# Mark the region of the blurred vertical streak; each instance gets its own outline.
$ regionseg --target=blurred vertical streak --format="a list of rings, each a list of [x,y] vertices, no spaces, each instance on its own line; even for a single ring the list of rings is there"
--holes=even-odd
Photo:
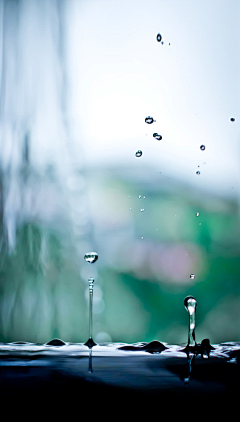
[[[71,111],[73,107],[69,83],[73,70],[68,60],[69,34],[72,30],[71,19],[72,15],[71,2],[63,0],[0,0],[0,237],[0,336],[7,340],[23,339],[37,341],[47,341],[49,336],[64,336],[64,330],[79,339],[81,326],[84,322],[85,309],[80,304],[83,296],[84,286],[80,287],[79,270],[86,250],[96,249],[92,246],[93,232],[89,215],[86,192],[85,173],[78,130],[73,129]],[[66,289],[69,293],[69,304],[63,295]],[[72,327],[77,327],[77,337]]]

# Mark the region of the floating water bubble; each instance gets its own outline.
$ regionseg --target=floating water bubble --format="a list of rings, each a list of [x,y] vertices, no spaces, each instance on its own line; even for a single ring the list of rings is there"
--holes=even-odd
[[[200,171],[196,171],[196,174],[199,175],[200,175]]]
[[[145,118],[145,122],[148,124],[151,124],[156,121],[150,116],[149,116]]]
[[[162,136],[157,133],[154,133],[153,136],[155,139],[160,140],[162,139]]]
[[[195,279],[195,275],[194,274],[190,274],[190,279]]]
[[[196,214],[196,216],[197,218],[200,214],[198,211]]]
[[[188,346],[193,347],[195,347],[196,344],[195,339],[195,315],[196,311],[197,303],[196,299],[192,296],[186,296],[184,300],[184,305],[189,314],[189,322],[188,341]]]
[[[89,252],[85,254],[84,258],[86,262],[92,263],[96,262],[98,258],[98,254],[95,252]]]
[[[142,151],[140,150],[138,150],[135,154],[136,157],[141,157],[142,155]]]
[[[232,116],[230,119],[231,122],[234,122],[235,120],[234,116],[233,118]]]
[[[204,151],[206,147],[204,146],[206,145],[201,145],[200,148],[200,150]]]
[[[159,32],[156,37],[157,41],[160,42],[161,42],[162,38],[161,34]]]

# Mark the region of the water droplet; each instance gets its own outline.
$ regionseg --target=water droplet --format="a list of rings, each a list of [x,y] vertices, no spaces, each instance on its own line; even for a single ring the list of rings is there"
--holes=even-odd
[[[194,274],[190,274],[190,279],[195,279],[195,275]]]
[[[151,124],[156,121],[150,116],[149,116],[145,118],[145,122],[148,124]]]
[[[162,37],[160,33],[158,33],[156,37],[156,38],[159,43],[162,39]]]
[[[196,174],[199,175],[200,175],[200,171],[196,171]]]
[[[143,235],[141,238],[142,239],[144,239]]]
[[[192,296],[189,296],[185,297],[184,301],[184,305],[187,311],[191,313],[193,313],[195,310],[197,306],[197,302],[195,298]]]
[[[139,195],[138,197],[140,200],[141,196],[141,195]]]
[[[89,252],[85,254],[84,258],[86,262],[92,263],[96,262],[98,258],[98,254],[95,252]]]
[[[206,147],[204,146],[206,145],[201,145],[200,148],[200,150],[204,151]]]
[[[132,210],[132,208],[129,209]]]
[[[140,209],[140,212],[144,212],[144,209]]]
[[[235,120],[234,116],[233,118],[232,116],[230,119],[231,122],[234,122]]]
[[[145,199],[145,196],[143,196],[143,199]]]
[[[164,43],[162,40],[161,44],[163,45]]]
[[[135,154],[136,157],[141,157],[142,155],[142,151],[140,150],[138,150]]]
[[[160,140],[162,139],[162,136],[157,133],[154,133],[153,136],[155,139]]]
[[[198,224],[201,225],[201,223]]]
[[[197,218],[200,214],[198,211],[196,214]]]

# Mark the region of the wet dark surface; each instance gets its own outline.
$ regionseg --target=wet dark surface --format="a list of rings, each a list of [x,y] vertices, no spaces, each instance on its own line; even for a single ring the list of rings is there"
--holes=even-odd
[[[174,412],[185,406],[198,408],[204,404],[210,403],[215,412],[224,405],[230,410],[237,404],[240,391],[239,383],[240,379],[239,363],[240,349],[240,343],[227,343],[219,345],[210,345],[207,339],[197,346],[194,350],[183,345],[170,345],[156,341],[136,344],[107,343],[94,346],[90,349],[82,343],[76,344],[65,343],[57,338],[44,345],[20,342],[8,344],[0,344],[0,392],[2,400],[23,403],[28,400],[43,408],[49,402],[53,408],[57,402],[62,406],[69,405],[71,409],[78,405],[97,405],[102,406],[104,402],[107,407],[111,404],[122,410],[128,403],[137,413],[143,408],[155,409],[161,400],[161,410],[170,410]],[[172,404],[169,409],[169,399]]]

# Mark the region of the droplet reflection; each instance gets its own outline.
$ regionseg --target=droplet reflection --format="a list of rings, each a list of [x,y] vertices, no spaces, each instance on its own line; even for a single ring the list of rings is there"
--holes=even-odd
[[[135,154],[136,157],[141,157],[142,155],[142,151],[140,150],[138,150]]]
[[[161,34],[159,33],[158,33],[156,38],[158,42],[161,42],[162,38]]]

